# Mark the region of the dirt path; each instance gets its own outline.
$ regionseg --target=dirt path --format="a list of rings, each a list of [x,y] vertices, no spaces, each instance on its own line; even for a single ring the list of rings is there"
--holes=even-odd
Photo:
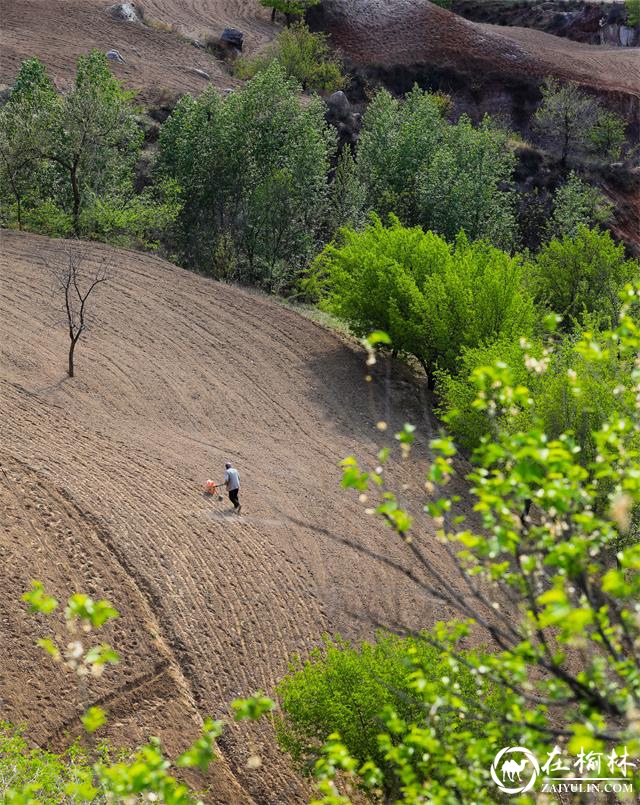
[[[261,296],[211,282],[152,257],[115,251],[116,277],[100,289],[94,326],[78,349],[76,379],[64,378],[66,339],[59,308],[55,310],[41,259],[55,260],[63,242],[7,231],[0,242],[0,452],[24,503],[37,509],[45,546],[39,547],[5,489],[4,512],[14,522],[0,544],[11,558],[10,617],[0,622],[0,640],[14,647],[2,659],[9,718],[31,722],[41,706],[48,706],[45,732],[54,738],[73,715],[73,704],[52,675],[41,677],[50,697],[34,696],[27,683],[37,663],[31,649],[18,650],[37,635],[36,623],[20,615],[16,599],[34,575],[52,583],[60,596],[70,587],[112,596],[125,615],[113,640],[127,658],[108,689],[95,694],[126,702],[129,681],[165,668],[175,682],[154,686],[127,715],[120,736],[162,731],[172,746],[185,741],[185,722],[175,715],[183,701],[205,714],[224,715],[232,697],[271,688],[292,655],[317,643],[326,630],[350,636],[372,634],[362,616],[385,622],[404,617],[420,627],[449,615],[431,601],[417,599],[405,580],[314,530],[320,527],[403,561],[403,554],[386,530],[370,522],[352,495],[339,490],[337,462],[352,451],[371,463],[382,439],[371,423],[384,413],[383,383],[365,384],[363,356],[317,325]],[[278,752],[267,747],[262,771],[246,770],[247,740],[232,731],[221,746],[241,785],[261,802],[303,802],[304,790]],[[242,477],[243,516],[201,495],[203,480],[220,476],[225,458],[236,462]],[[388,415],[391,434],[408,417],[421,421],[414,388],[400,379],[392,381]],[[395,467],[396,482],[419,478],[415,465]],[[451,575],[435,546],[432,560],[442,567],[442,584],[451,584]],[[265,729],[255,739],[268,746],[272,739]],[[107,247],[87,246],[92,260]],[[51,531],[46,523],[52,518],[62,524]]]

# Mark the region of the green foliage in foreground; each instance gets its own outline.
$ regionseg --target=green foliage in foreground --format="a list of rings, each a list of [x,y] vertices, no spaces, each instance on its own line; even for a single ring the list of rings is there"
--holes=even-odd
[[[459,713],[443,709],[428,713],[424,704],[426,693],[436,701],[452,689],[464,700],[493,707],[500,696],[483,677],[477,678],[462,664],[453,669],[447,657],[429,642],[430,635],[402,638],[380,633],[375,642],[354,646],[339,639],[327,639],[323,647],[313,651],[308,659],[295,661],[289,673],[277,686],[283,715],[277,721],[277,735],[281,747],[290,753],[299,767],[309,773],[320,756],[324,740],[331,732],[338,732],[349,753],[361,766],[368,761],[385,772],[394,768],[386,759],[389,746],[378,738],[383,724],[424,722],[436,725],[439,732],[446,731],[453,740],[449,750],[455,755],[465,753],[468,740],[478,740],[484,731],[483,721],[474,719],[473,713],[464,725],[459,725]],[[452,763],[434,766],[427,761],[430,776],[442,782],[452,773]],[[386,774],[382,786],[387,797],[399,796],[398,781]]]
[[[89,675],[100,676],[108,664],[119,662],[119,656],[106,642],[91,644],[92,634],[120,615],[107,600],[95,600],[82,592],[69,596],[64,612],[64,628],[73,639],[65,646],[57,630],[54,636],[37,639],[37,645],[64,670],[75,677],[80,720],[85,734],[65,752],[58,754],[39,749],[30,749],[22,731],[6,723],[0,723],[0,785],[7,805],[58,805],[63,802],[72,803],[159,802],[168,805],[203,805],[196,794],[173,775],[182,768],[193,768],[205,772],[216,758],[215,740],[223,731],[223,722],[204,718],[200,737],[173,762],[165,756],[160,741],[152,736],[148,743],[132,752],[121,750],[114,762],[113,751],[105,744],[98,745],[94,734],[107,724],[107,715],[101,707],[90,704],[85,681]],[[22,596],[31,614],[49,617],[59,609],[59,601],[45,590],[41,582],[33,580],[32,587]],[[256,719],[273,709],[275,703],[260,692],[247,699],[236,699],[231,705],[237,721]]]
[[[73,789],[78,790],[87,785],[92,788],[92,761],[86,749],[77,742],[66,751],[58,754],[30,746],[23,731],[6,722],[0,722],[0,793],[6,795],[2,802],[17,803],[32,801],[26,798],[25,788],[29,789],[43,805],[57,805],[68,800],[68,792]],[[108,750],[100,746],[99,753],[103,759],[108,761]],[[17,793],[21,788],[22,794]]]
[[[355,334],[362,336],[375,329],[387,331],[398,353],[416,357],[429,376],[436,367],[454,369],[462,348],[501,336],[514,338],[531,332],[535,318],[532,295],[525,288],[523,262],[483,242],[471,243],[461,235],[453,246],[432,232],[424,232],[418,227],[405,229],[393,215],[387,228],[375,215],[364,231],[342,230],[338,243],[327,247],[314,264],[308,289],[318,294],[324,307],[350,324]]]
[[[293,78],[301,85],[303,90],[325,91],[330,92],[340,89],[346,84],[346,77],[343,75],[340,62],[328,44],[328,37],[321,33],[312,33],[304,22],[297,22],[281,32],[273,43],[269,46],[264,54],[249,58],[241,58],[235,64],[235,70],[240,78],[251,78],[268,67],[272,62],[277,61],[284,69],[287,75]]]
[[[56,91],[42,64],[35,58],[22,63],[8,102],[0,111],[0,220],[5,224],[57,236],[73,236],[104,240],[114,243],[145,242],[157,229],[167,225],[177,214],[176,190],[170,183],[139,194],[134,193],[134,167],[140,153],[143,137],[131,96],[111,73],[105,55],[95,50],[78,58],[76,81],[71,91],[63,96]]]
[[[633,401],[626,416],[606,416],[591,435],[599,453],[586,467],[580,460],[578,446],[569,432],[552,439],[532,410],[532,394],[503,362],[477,369],[475,406],[492,420],[491,436],[480,441],[469,476],[478,525],[452,513],[458,498],[446,492],[457,466],[455,444],[445,435],[429,438],[430,462],[425,468],[424,512],[408,511],[390,487],[393,471],[387,464],[390,448],[382,449],[376,469],[362,470],[354,456],[344,460],[343,485],[356,491],[370,515],[378,518],[405,556],[386,567],[408,567],[417,594],[454,608],[462,619],[446,627],[440,624],[427,638],[454,670],[463,664],[474,678],[494,683],[503,697],[487,703],[445,684],[436,691],[417,673],[414,695],[429,717],[410,722],[387,713],[377,739],[384,750],[384,768],[353,756],[340,733],[330,735],[314,770],[321,778],[321,805],[346,805],[346,785],[375,790],[396,788],[404,803],[493,803],[501,797],[489,774],[491,759],[504,745],[505,732],[518,739],[506,745],[528,747],[543,765],[554,752],[576,772],[578,754],[596,753],[615,772],[637,788],[640,783],[640,675],[638,602],[640,595],[640,544],[626,541],[640,500],[640,458],[636,443],[640,420],[640,325],[640,287],[627,286],[618,326],[595,345],[588,333],[575,347],[594,370],[614,352],[632,366],[619,391]],[[427,551],[435,536],[461,583],[445,586]],[[468,653],[460,649],[461,636],[489,637],[496,651]],[[468,717],[483,721],[482,735],[466,734],[464,751],[451,752]],[[406,456],[420,436],[416,429],[408,425],[396,436]],[[514,431],[501,426],[506,416],[533,418],[532,426]],[[542,786],[541,774],[531,791],[514,801],[534,802]],[[443,712],[458,715],[440,727],[430,716]],[[443,780],[437,775],[455,764],[455,769]]]

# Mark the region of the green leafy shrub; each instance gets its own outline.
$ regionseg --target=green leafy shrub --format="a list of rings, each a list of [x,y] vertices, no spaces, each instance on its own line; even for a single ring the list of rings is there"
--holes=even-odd
[[[435,367],[455,370],[461,349],[500,336],[516,337],[530,333],[535,319],[533,300],[525,286],[525,268],[521,261],[481,241],[472,244],[461,235],[452,246],[437,234],[403,226],[393,215],[387,228],[375,215],[364,231],[342,230],[337,243],[327,246],[314,264],[308,288],[318,295],[322,306],[348,323],[356,335],[363,336],[375,329],[388,332],[397,353],[415,357],[430,378]]]
[[[393,713],[398,722],[437,724],[437,730],[454,733],[453,724],[457,719],[457,713],[441,711],[435,721],[431,721],[415,691],[417,676],[423,689],[435,698],[443,694],[445,687],[451,687],[466,699],[479,701],[479,696],[489,707],[500,695],[488,685],[479,684],[472,674],[462,665],[453,671],[447,658],[426,639],[379,634],[375,642],[353,645],[338,638],[326,639],[324,646],[313,650],[307,660],[297,659],[276,688],[283,712],[277,721],[277,735],[280,746],[291,754],[297,765],[309,773],[319,756],[326,735],[337,732],[349,753],[361,765],[371,761],[380,769],[390,769],[386,756],[387,748],[379,739],[381,728],[381,714]],[[460,733],[460,739],[482,735],[483,725],[471,716]],[[429,769],[435,778],[447,773],[436,764]],[[400,793],[392,786],[386,794]]]
[[[298,21],[282,31],[264,54],[249,58],[241,58],[236,62],[235,67],[238,76],[245,79],[251,78],[275,61],[283,67],[287,75],[293,78],[301,85],[303,90],[325,91],[330,92],[340,89],[346,84],[346,78],[342,72],[340,61],[332,51],[328,43],[328,37],[321,33],[312,33],[304,22]]]
[[[78,789],[87,785],[92,790],[92,759],[78,741],[64,752],[58,754],[30,746],[23,730],[15,727],[7,722],[0,722],[0,790],[6,796],[8,791],[13,793],[8,799],[9,804],[13,801],[12,796],[17,799],[17,790],[28,787],[42,805],[56,805],[67,800],[68,788]],[[100,747],[99,753],[104,760],[108,760],[109,750],[105,747]]]
[[[585,314],[596,316],[605,328],[615,321],[620,305],[619,293],[625,284],[638,276],[638,265],[636,261],[625,259],[624,244],[616,244],[609,233],[579,225],[574,236],[565,235],[561,240],[554,239],[542,247],[532,266],[533,281],[538,304],[546,307],[561,317],[561,326],[566,330],[570,330],[576,322],[583,322]]]

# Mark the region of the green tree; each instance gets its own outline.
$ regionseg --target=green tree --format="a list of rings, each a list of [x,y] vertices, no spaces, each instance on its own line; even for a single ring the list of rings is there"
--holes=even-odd
[[[386,228],[376,216],[363,232],[342,229],[338,242],[325,248],[312,269],[310,287],[320,298],[323,306],[348,323],[356,335],[363,336],[372,330],[383,330],[388,333],[397,352],[415,357],[422,366],[431,382],[434,368],[454,368],[462,347],[507,334],[516,336],[529,333],[535,319],[532,298],[524,286],[525,268],[521,261],[481,241],[472,244],[462,235],[453,246],[433,233],[402,226],[396,217],[390,216],[390,225]]]
[[[433,230],[452,240],[461,229],[472,240],[483,238],[502,248],[512,247],[515,237],[515,197],[512,180],[516,156],[509,146],[507,132],[495,127],[488,118],[477,128],[472,125],[470,120],[463,116],[456,125],[447,127],[443,142],[417,177],[420,208],[419,218],[422,226]]]
[[[547,225],[546,232],[548,238],[558,238],[567,235],[571,237],[575,236],[580,226],[587,227],[593,227],[607,224],[612,216],[613,206],[597,188],[582,181],[575,172],[571,172],[566,182],[559,187],[554,194],[552,212],[551,217]]]
[[[180,254],[188,264],[209,271],[220,254],[233,254],[234,278],[244,282],[256,282],[269,289],[286,289],[298,268],[302,268],[313,250],[327,213],[329,159],[335,148],[335,136],[326,125],[321,99],[313,98],[304,108],[299,102],[299,86],[286,75],[281,65],[275,62],[223,101],[214,89],[203,93],[197,100],[187,96],[183,97],[162,130],[160,138],[160,174],[177,182],[183,206],[178,222],[177,235]]]
[[[242,78],[250,78],[266,68],[274,61],[279,62],[287,74],[301,84],[303,90],[332,91],[342,88],[346,82],[346,77],[342,74],[341,63],[328,44],[328,37],[321,33],[312,33],[303,21],[297,21],[281,32],[273,43],[269,46],[264,54],[249,58],[240,58],[235,65],[236,73]]]
[[[575,83],[564,83],[554,78],[547,78],[542,86],[542,101],[534,116],[534,126],[542,137],[549,140],[560,152],[561,162],[565,164],[570,154],[585,149],[589,141],[589,133],[595,122],[597,111],[596,101],[582,92]]]
[[[349,804],[342,781],[371,791],[397,784],[402,801],[414,805],[426,801],[445,803],[500,801],[501,794],[490,776],[491,763],[505,746],[526,746],[543,765],[551,756],[576,769],[589,752],[597,753],[635,790],[640,783],[638,712],[640,705],[640,660],[637,654],[640,627],[635,609],[640,591],[640,543],[629,539],[640,498],[640,471],[637,444],[640,415],[637,358],[640,347],[638,312],[640,286],[626,287],[619,325],[595,343],[588,332],[575,346],[587,365],[594,368],[617,352],[632,367],[617,392],[629,400],[627,416],[608,415],[591,434],[598,451],[589,466],[584,466],[571,432],[552,439],[537,416],[531,390],[518,382],[504,362],[477,368],[475,406],[492,420],[491,434],[475,451],[468,479],[480,524],[471,523],[456,509],[457,497],[446,492],[458,466],[455,446],[445,434],[429,440],[425,509],[429,519],[409,513],[391,488],[393,471],[387,464],[390,448],[382,450],[374,470],[363,470],[353,456],[343,461],[343,486],[352,488],[397,539],[393,555],[377,555],[384,567],[411,580],[417,592],[456,610],[461,620],[423,635],[455,669],[465,665],[477,680],[491,680],[502,692],[502,698],[486,706],[451,685],[435,690],[429,683],[430,667],[417,667],[412,676],[414,695],[428,716],[412,721],[382,710],[378,745],[385,751],[385,769],[352,755],[339,732],[328,736],[315,770],[322,805]],[[434,544],[434,533],[460,583],[445,584],[428,548]],[[482,736],[466,730],[465,751],[454,751],[468,717],[483,720]],[[420,435],[407,425],[396,435],[406,456]],[[505,416],[531,416],[532,426],[514,430],[502,428]],[[493,649],[465,654],[460,641],[490,639]],[[455,712],[459,716],[442,729],[429,719],[439,713]],[[519,798],[523,802],[534,802],[543,782],[538,776],[533,789]],[[342,538],[356,552],[365,550],[355,541]],[[401,621],[395,629],[412,633]],[[504,743],[505,732],[518,741]],[[570,378],[578,392],[581,380]]]
[[[56,93],[44,67],[37,59],[33,58],[23,62],[16,76],[9,100],[0,110],[0,190],[0,209],[6,224],[23,228],[25,208],[37,202],[39,186],[46,182],[45,171],[40,158],[40,146],[42,134],[40,123],[44,110],[49,109],[55,104]]]
[[[624,244],[615,244],[609,232],[603,232],[580,225],[574,236],[565,235],[562,239],[554,239],[542,248],[531,267],[537,302],[561,316],[561,326],[566,330],[571,330],[576,322],[583,323],[585,314],[596,315],[603,326],[610,326],[617,316],[619,305],[619,293],[625,283],[639,276],[637,261],[625,259]]]
[[[14,203],[5,214],[9,222],[54,235],[71,235],[127,243],[133,238],[145,243],[147,233],[170,222],[178,212],[175,192],[169,184],[138,194],[134,190],[134,166],[140,152],[143,134],[136,120],[131,93],[125,92],[111,73],[105,55],[95,50],[78,58],[76,79],[73,89],[65,95],[56,93],[42,65],[35,59],[24,62],[19,71],[10,99],[0,113],[2,128],[0,136],[0,183],[10,188]]]
[[[275,21],[277,12],[284,14],[288,26],[294,21],[304,16],[305,12],[310,8],[318,4],[321,0],[260,0],[260,4],[264,7],[272,9],[271,22]]]
[[[640,26],[640,0],[625,0],[626,4],[627,12],[627,18],[629,25],[634,26]]]
[[[393,212],[406,224],[419,225],[453,238],[462,229],[471,239],[486,238],[498,246],[511,246],[515,234],[514,200],[512,177],[515,159],[509,146],[507,133],[493,125],[488,117],[476,129],[464,115],[455,126],[445,119],[450,105],[445,96],[427,93],[416,87],[400,103],[384,90],[373,98],[364,116],[357,157],[359,175],[367,190],[367,204],[381,216]]]
[[[426,160],[430,159],[444,138],[447,124],[443,114],[446,108],[441,97],[424,92],[416,86],[401,102],[392,97],[386,90],[381,90],[375,95],[364,114],[357,155],[359,175],[367,190],[367,204],[382,216],[392,212],[408,224],[417,224],[419,217],[416,184],[417,177]]]
[[[414,722],[424,719],[425,714],[421,703],[414,694],[414,674],[418,668],[435,697],[447,686],[452,686],[469,699],[490,706],[501,694],[489,685],[480,685],[464,665],[453,670],[447,659],[422,636],[401,638],[379,632],[375,642],[353,645],[339,638],[327,639],[322,647],[313,650],[305,660],[297,659],[277,687],[282,713],[276,717],[276,731],[279,745],[291,754],[298,767],[308,774],[321,754],[324,738],[337,731],[350,754],[360,765],[371,762],[382,770],[392,771],[393,765],[387,763],[385,747],[378,741],[381,713],[393,712],[398,719]],[[442,711],[438,719],[438,730],[454,735],[453,722],[457,720],[457,713]],[[382,784],[387,801],[400,795],[399,785],[389,773]],[[471,718],[460,737],[462,742],[468,733],[478,738],[483,732],[483,723]],[[435,779],[446,780],[447,770],[434,766],[431,771]]]
[[[592,148],[596,155],[614,161],[620,158],[626,138],[626,121],[618,115],[603,109],[599,109],[593,126],[589,134]]]
[[[349,148],[345,147],[340,153],[330,188],[329,209],[327,224],[327,240],[331,239],[340,226],[345,226],[358,229],[365,223],[366,193],[365,188],[358,175],[356,162]]]

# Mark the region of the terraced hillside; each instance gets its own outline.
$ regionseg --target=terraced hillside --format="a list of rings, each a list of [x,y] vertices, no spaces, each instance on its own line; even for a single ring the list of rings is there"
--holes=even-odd
[[[246,32],[247,47],[251,48],[271,37],[278,29],[269,24],[267,11],[249,0],[244,3],[232,3],[228,13],[225,4],[209,3],[203,0],[199,3],[156,2],[144,3],[146,25],[115,20],[107,11],[111,3],[100,0],[61,0],[53,4],[45,0],[0,0],[0,82],[11,83],[21,61],[36,55],[48,66],[50,73],[61,88],[74,79],[77,56],[94,47],[105,52],[116,48],[125,61],[124,65],[113,63],[113,71],[129,88],[148,92],[161,90],[200,92],[209,82],[194,70],[201,70],[208,74],[212,83],[221,89],[234,86],[236,82],[220,61],[190,42],[208,35],[219,36],[225,27],[236,24]],[[251,21],[247,26],[241,12],[243,7]]]
[[[142,3],[147,21],[156,27],[116,21],[106,13],[110,0],[60,0],[54,4],[44,0],[0,0],[0,81],[10,84],[21,60],[36,55],[47,64],[53,76],[62,84],[73,79],[76,56],[92,47],[106,51],[116,47],[126,60],[126,65],[113,65],[114,72],[129,86],[138,90],[200,91],[207,83],[194,69],[205,70],[216,87],[232,87],[235,82],[221,63],[189,42],[206,34],[219,35],[225,26],[239,27],[245,34],[246,50],[251,51],[273,38],[280,28],[270,23],[270,13],[255,0],[146,0]],[[354,63],[378,65],[393,69],[428,65],[459,74],[510,81],[526,78],[535,79],[550,74],[577,81],[609,93],[620,93],[623,111],[637,115],[640,92],[640,51],[583,45],[534,30],[473,23],[424,0],[325,0],[314,15]]]
[[[624,49],[584,45],[531,29],[473,23],[426,0],[324,0],[322,7],[322,26],[330,31],[335,41],[355,64],[377,66],[398,71],[422,65],[448,70],[471,77],[478,82],[493,78],[508,84],[516,80],[535,79],[550,75],[576,81],[600,91],[627,96],[637,113],[637,103],[640,98],[640,51],[634,48]]]
[[[35,725],[35,739],[61,747],[77,716],[70,687],[32,645],[42,628],[17,601],[32,577],[39,578],[60,598],[77,589],[110,597],[124,614],[108,637],[124,656],[122,665],[93,684],[92,697],[105,703],[111,715],[113,742],[134,743],[156,733],[175,751],[197,732],[198,713],[225,715],[230,698],[261,688],[266,691],[286,669],[289,656],[318,642],[326,630],[357,636],[372,633],[362,616],[388,621],[401,615],[423,626],[448,615],[432,602],[417,599],[404,579],[317,530],[321,527],[402,560],[387,532],[369,521],[353,497],[339,489],[338,460],[353,451],[372,461],[380,435],[371,423],[384,414],[395,428],[408,416],[419,422],[414,389],[398,376],[386,396],[383,381],[365,384],[362,354],[313,322],[259,295],[211,282],[156,258],[126,251],[112,251],[115,277],[97,291],[95,323],[78,349],[75,379],[65,378],[66,336],[61,308],[52,298],[44,263],[64,259],[65,243],[16,232],[3,232],[0,247],[0,460],[6,474],[0,474],[0,539],[5,603],[0,629],[3,658],[0,668],[4,718]],[[226,760],[213,771],[221,802],[303,802],[303,787],[275,749],[267,750],[261,771],[244,767],[250,751],[246,737],[232,733],[221,743]],[[236,462],[242,476],[243,515],[201,494],[205,478],[219,478],[225,458]],[[393,469],[398,483],[419,479],[415,466],[408,464]],[[442,569],[442,584],[451,584],[448,567],[434,546],[431,560]],[[106,246],[85,244],[90,261],[105,252]]]

